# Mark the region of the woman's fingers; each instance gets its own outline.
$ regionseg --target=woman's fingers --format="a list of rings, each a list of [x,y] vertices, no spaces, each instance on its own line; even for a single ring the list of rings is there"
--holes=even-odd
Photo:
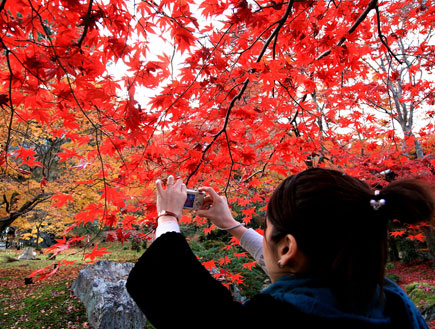
[[[162,182],[159,178],[156,182],[156,186],[158,193],[158,195],[162,195],[163,191]]]
[[[184,185],[181,179],[180,180],[179,178],[173,186],[174,190],[178,191],[182,191],[182,186]]]
[[[169,177],[168,175],[167,181],[167,185],[166,189],[172,188],[174,184],[174,178],[171,174]]]
[[[166,184],[166,191],[168,188],[181,189],[183,185],[185,186],[182,181],[181,179],[178,179],[174,185],[174,177],[171,175],[167,177]],[[156,182],[156,186],[159,193],[162,194],[164,190],[162,185],[162,181],[159,179],[157,179]]]
[[[201,209],[207,209],[213,204],[213,200],[208,196],[206,196],[203,201]]]
[[[200,209],[196,210],[196,215],[198,215],[198,216],[207,218],[209,217],[209,213],[213,210],[207,209]]]
[[[213,188],[209,187],[200,187],[199,189],[200,191],[204,191],[208,193],[211,197],[213,201],[215,201],[219,199],[220,197]]]

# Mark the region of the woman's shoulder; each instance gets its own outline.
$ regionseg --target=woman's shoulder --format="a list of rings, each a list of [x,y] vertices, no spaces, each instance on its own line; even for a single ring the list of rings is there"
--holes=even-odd
[[[254,328],[286,328],[286,322],[289,328],[319,328],[319,323],[310,319],[304,314],[295,308],[292,304],[275,299],[272,295],[261,293],[246,301],[243,305],[246,309],[251,317],[252,318],[256,318]]]
[[[265,293],[261,293],[248,300],[243,304],[247,311],[247,316],[256,319],[253,328],[270,328],[315,329],[332,326],[335,329],[346,329],[350,328],[357,329],[386,329],[390,326],[380,325],[370,324],[358,321],[342,318],[330,317],[326,317],[319,315],[305,313],[301,311],[296,307],[290,303],[279,300],[270,295]]]

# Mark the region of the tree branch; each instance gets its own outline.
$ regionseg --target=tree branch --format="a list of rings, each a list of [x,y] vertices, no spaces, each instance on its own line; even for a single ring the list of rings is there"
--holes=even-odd
[[[240,99],[247,87],[249,83],[249,79],[246,79],[243,85],[238,94],[234,96],[230,104],[226,114],[224,124],[220,131],[216,134],[214,136],[212,140],[202,152],[202,156],[200,161],[196,167],[189,175],[186,180],[186,186],[188,186],[188,184],[192,176],[195,175],[198,170],[204,161],[205,159],[205,155],[220,135],[225,132],[229,121],[229,117],[232,109],[238,99]]]
[[[4,8],[7,0],[3,0],[1,4],[0,5],[0,13]]]
[[[78,43],[77,44],[78,48],[81,48],[81,46],[84,40],[87,33],[89,27],[91,11],[92,11],[93,0],[90,0],[89,3],[88,10],[86,14],[86,16],[84,20],[84,30],[82,35]]]
[[[381,30],[381,26],[380,21],[381,21],[379,9],[378,5],[376,4],[375,8],[377,16],[377,22],[378,34],[380,39],[382,43],[387,49],[390,54],[401,64],[403,64],[402,63],[394,53],[393,53],[388,44],[386,41],[386,37],[382,34]]]
[[[202,152],[202,157],[198,164],[195,168],[189,175],[186,180],[186,187],[192,177],[192,176],[196,174],[205,159],[205,155],[220,135],[225,132],[228,124],[231,111],[235,104],[237,100],[239,100],[245,91],[250,81],[248,77],[244,82],[238,94],[233,97],[226,113],[224,124],[221,130],[214,136],[212,140]],[[260,62],[272,40],[276,37],[282,27],[290,14],[293,7],[294,0],[290,0],[285,13],[283,15],[278,22],[278,25],[269,37],[265,43],[257,58],[256,63]]]
[[[230,143],[228,136],[227,130],[226,132],[225,130],[225,135],[228,149],[230,158],[231,160],[231,164],[229,173],[227,181],[227,184],[224,190],[224,192],[228,199],[227,193],[227,189],[228,190],[231,179],[231,176],[234,164],[235,163],[233,158],[232,155]]]
[[[18,218],[34,209],[34,207],[40,203],[45,201],[49,199],[53,194],[54,193],[41,193],[43,194],[39,194],[32,199],[24,203],[17,211],[9,213],[9,215],[4,217],[0,217],[0,233],[2,232],[9,226]]]
[[[349,30],[347,34],[350,34],[354,32],[357,28],[365,19],[371,10],[375,9],[377,6],[377,0],[371,0],[367,7],[364,11],[358,18]],[[332,49],[329,49],[316,58],[316,60],[319,60],[327,56],[331,53]],[[342,45],[346,40],[347,39],[344,35],[338,42],[336,46],[338,47]]]
[[[7,62],[7,66],[9,71],[9,85],[8,90],[9,98],[10,118],[8,126],[8,129],[6,141],[4,147],[6,166],[7,164],[7,156],[10,142],[11,138],[12,127],[13,123],[13,119],[15,112],[12,99],[12,90],[13,74],[9,55],[10,51],[1,38],[0,39],[1,43],[5,49],[5,54]],[[4,1],[2,4],[6,3]]]

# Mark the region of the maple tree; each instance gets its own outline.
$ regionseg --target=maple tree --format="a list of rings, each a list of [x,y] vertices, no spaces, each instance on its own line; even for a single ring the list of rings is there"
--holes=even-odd
[[[339,168],[376,186],[387,184],[386,171],[400,177],[418,175],[433,183],[435,160],[433,154],[433,126],[435,87],[431,74],[435,61],[434,31],[435,9],[433,0],[400,2],[391,0],[325,1],[303,0],[278,1],[260,0],[187,1],[63,0],[2,0],[0,4],[1,47],[0,102],[2,122],[0,163],[2,183],[39,185],[39,190],[24,196],[30,212],[41,200],[53,202],[53,206],[67,209],[76,225],[98,222],[101,227],[117,228],[122,241],[128,229],[153,224],[155,216],[154,180],[172,174],[182,177],[190,188],[208,184],[226,194],[231,202],[242,207],[245,223],[251,222],[255,202],[264,202],[278,179],[309,167],[323,166]],[[8,211],[0,220],[2,229],[18,218],[25,210]],[[92,260],[104,251],[95,248],[87,257]],[[127,68],[120,74],[115,74],[113,68],[121,64]],[[203,226],[203,219],[194,218],[193,222]],[[61,239],[56,247],[69,246]]]

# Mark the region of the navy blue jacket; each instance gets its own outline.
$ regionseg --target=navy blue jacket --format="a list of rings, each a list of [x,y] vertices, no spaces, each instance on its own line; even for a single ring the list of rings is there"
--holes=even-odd
[[[389,319],[388,323],[373,323],[362,317],[330,317],[312,312],[308,313],[293,304],[274,297],[266,291],[255,296],[242,304],[233,300],[231,294],[223,285],[213,278],[210,274],[201,264],[193,253],[184,237],[180,233],[170,232],[162,235],[145,251],[129,275],[126,285],[128,292],[152,324],[158,329],[180,328],[196,329],[233,328],[238,329],[247,328],[251,329],[296,328],[372,329],[417,329],[427,328],[415,306],[410,305],[405,294],[396,293],[394,289],[386,292],[385,316]],[[415,321],[412,317],[416,318],[421,326],[416,326]]]

